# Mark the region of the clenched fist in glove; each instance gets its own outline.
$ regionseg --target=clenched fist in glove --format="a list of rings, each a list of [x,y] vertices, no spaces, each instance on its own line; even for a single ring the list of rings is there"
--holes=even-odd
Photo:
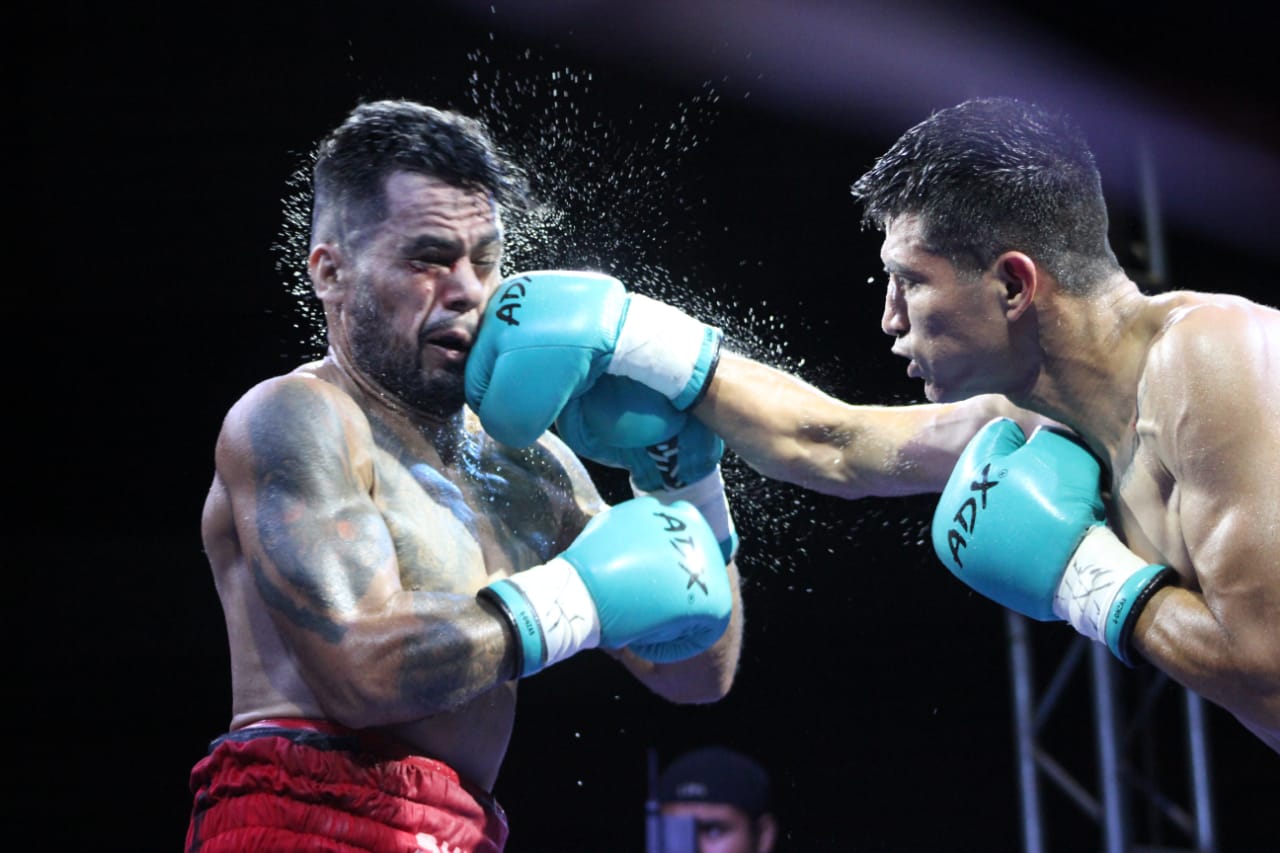
[[[600,273],[567,271],[534,271],[511,277],[501,283],[487,305],[467,363],[465,382],[467,401],[492,437],[517,448],[531,444],[556,420],[567,401],[587,391],[604,374],[627,377],[659,392],[680,412],[691,408],[702,396],[714,371],[722,338],[720,330],[696,320],[673,307],[639,294],[628,293],[620,280]]]
[[[1002,417],[987,424],[964,449],[941,496],[932,523],[932,540],[936,554],[957,577],[981,594],[1037,621],[1064,620],[1092,640],[1103,642],[1122,661],[1132,666],[1129,641],[1139,613],[1151,595],[1173,576],[1168,567],[1148,563],[1130,551],[1107,526],[1101,494],[1101,463],[1075,438],[1052,429],[1038,428],[1029,440],[1014,421]]]

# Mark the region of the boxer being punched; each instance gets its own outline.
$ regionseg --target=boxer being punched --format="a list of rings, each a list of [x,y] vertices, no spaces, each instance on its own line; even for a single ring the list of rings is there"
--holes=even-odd
[[[203,513],[203,538],[226,619],[232,672],[230,729],[193,768],[188,850],[324,849],[498,851],[506,844],[507,824],[491,793],[512,733],[517,681],[591,647],[614,656],[650,689],[675,702],[710,702],[729,691],[738,659],[741,623],[736,569],[725,561],[734,540],[717,470],[724,444],[696,421],[670,417],[670,433],[688,435],[691,455],[633,453],[650,441],[615,425],[607,437],[585,434],[603,455],[616,451],[651,489],[607,508],[579,460],[552,434],[532,436],[524,448],[509,447],[488,436],[464,406],[463,372],[483,305],[498,281],[502,247],[499,207],[524,198],[520,174],[495,148],[481,124],[458,115],[402,100],[357,106],[317,149],[309,273],[325,314],[329,346],[325,359],[255,385],[229,409],[217,441],[214,478]],[[710,522],[684,497],[688,493],[715,511]],[[670,476],[681,469],[696,483]]]
[[[684,406],[762,474],[847,498],[942,492],[933,527],[934,550],[950,570],[981,593],[1038,620],[1063,620],[1131,664],[1142,659],[1229,711],[1268,745],[1280,752],[1280,392],[1280,312],[1234,295],[1186,291],[1148,296],[1125,274],[1108,243],[1108,215],[1092,153],[1070,120],[1013,99],[976,99],[939,112],[907,131],[853,187],[868,225],[884,230],[882,257],[888,278],[881,325],[932,402],[909,406],[851,406],[792,376],[728,352],[711,367],[699,353],[709,334],[700,323],[632,293],[600,300],[597,337],[580,336],[593,355],[568,384],[563,412],[607,422],[618,402],[637,398],[595,392],[598,376],[620,375],[651,388],[676,411]],[[484,382],[490,340],[502,350],[506,331],[486,319],[477,349],[487,353],[468,368],[468,394],[494,393]],[[550,302],[564,285],[556,274],[534,274],[523,287]],[[541,422],[519,427],[533,435]]]

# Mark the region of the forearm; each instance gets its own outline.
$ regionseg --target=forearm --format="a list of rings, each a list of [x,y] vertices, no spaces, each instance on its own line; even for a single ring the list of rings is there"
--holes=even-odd
[[[311,687],[330,718],[354,728],[409,722],[459,707],[511,679],[515,666],[515,645],[503,619],[486,604],[469,595],[417,591],[397,593],[380,613],[352,619],[341,625],[330,641],[312,640],[298,650],[308,658]]]
[[[1002,397],[979,397],[958,403],[881,406],[848,404],[787,373],[736,354],[723,353],[706,398],[694,410],[695,415],[725,439],[725,443],[749,465],[766,477],[851,499],[872,496],[895,496],[940,492],[968,439],[986,422],[999,415],[1014,417],[1029,430],[1044,420],[1016,409]]]
[[[813,386],[785,372],[732,353],[723,352],[709,391],[692,413],[723,438],[727,446],[755,470],[769,478],[804,486],[818,491],[856,497],[854,485],[849,482],[850,472],[857,473],[858,466],[850,463],[856,447],[843,404]]]
[[[1280,642],[1274,638],[1274,602],[1268,605],[1266,594],[1251,596],[1253,600],[1215,613],[1201,593],[1172,585],[1158,592],[1140,614],[1132,643],[1141,656],[1178,683],[1231,712],[1272,747],[1280,753]],[[1235,624],[1237,630],[1227,630],[1227,624]]]

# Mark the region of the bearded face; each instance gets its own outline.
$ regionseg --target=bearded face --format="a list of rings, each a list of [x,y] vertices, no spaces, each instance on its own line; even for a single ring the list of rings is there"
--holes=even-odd
[[[397,331],[392,313],[377,300],[367,281],[356,281],[352,301],[349,306],[349,333],[352,358],[356,367],[408,407],[433,415],[450,416],[459,412],[465,403],[464,360],[439,361],[430,358],[426,338],[436,330],[430,325],[422,327],[412,339]]]

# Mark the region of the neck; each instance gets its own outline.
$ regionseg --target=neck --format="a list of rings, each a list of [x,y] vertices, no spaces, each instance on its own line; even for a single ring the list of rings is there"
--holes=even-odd
[[[330,346],[324,361],[330,372],[368,415],[401,436],[407,431],[431,444],[446,464],[457,455],[459,449],[465,442],[465,418],[463,410],[447,415],[430,413],[409,405],[357,368],[343,348]]]
[[[1054,292],[1041,304],[1037,301],[1041,355],[1040,373],[1027,393],[1013,400],[1017,405],[1045,415],[1071,427],[1104,459],[1109,459],[1125,439],[1136,416],[1138,389],[1150,343],[1157,330],[1150,323],[1149,301],[1130,280],[1119,273],[1094,296],[1080,297]]]

